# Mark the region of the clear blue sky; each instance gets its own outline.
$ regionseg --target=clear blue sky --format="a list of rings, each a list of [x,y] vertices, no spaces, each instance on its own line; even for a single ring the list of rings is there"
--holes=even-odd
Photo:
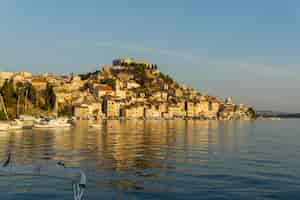
[[[198,88],[204,92],[222,97],[232,96],[235,101],[247,103],[259,109],[270,109],[284,111],[300,111],[300,50],[300,0],[212,0],[208,1],[192,0],[111,0],[107,1],[95,0],[51,0],[47,1],[35,0],[0,0],[0,70],[28,70],[36,73],[46,71],[61,73],[74,72],[84,72],[95,70],[97,65],[110,64],[113,58],[122,57],[131,57],[148,60],[158,64],[161,70],[172,75],[181,82]]]

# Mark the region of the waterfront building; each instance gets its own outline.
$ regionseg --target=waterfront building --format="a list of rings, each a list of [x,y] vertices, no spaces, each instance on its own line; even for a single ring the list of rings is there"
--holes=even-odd
[[[206,117],[208,115],[209,109],[209,103],[206,97],[205,96],[201,96],[199,101],[195,103],[194,113],[195,117]]]
[[[220,110],[220,103],[219,101],[215,99],[211,99],[209,102],[209,108],[208,117],[211,118],[215,118],[215,120],[218,116],[218,114]]]
[[[240,105],[235,105],[234,110],[234,118],[237,119],[247,119],[249,118],[247,114],[247,112],[249,108],[246,106],[242,104],[238,104]]]
[[[145,118],[148,119],[156,119],[161,118],[161,114],[159,110],[160,109],[158,109],[154,106],[150,105],[146,107],[145,110]]]
[[[125,107],[120,110],[122,110],[121,112],[121,116],[127,119],[134,119],[143,118],[144,116],[144,106],[143,106],[139,104],[133,104],[135,105],[125,106]]]
[[[90,115],[89,110],[89,108],[87,104],[81,104],[83,105],[75,106],[74,111],[74,117],[77,119],[88,119]]]
[[[221,108],[219,114],[221,119],[232,119],[234,118],[235,110],[235,105],[233,103],[231,98],[227,98],[225,101],[225,102]]]
[[[187,101],[186,104],[185,108],[186,107],[185,111],[186,109],[186,116],[189,118],[193,118],[194,116],[194,102],[190,101]]]
[[[120,107],[121,103],[120,100],[115,99],[109,96],[106,96],[103,101],[103,111],[105,114],[107,118],[116,118],[120,117]]]
[[[178,104],[169,104],[168,107],[168,117],[172,118],[181,117],[179,118],[185,117],[186,113],[184,109],[184,107],[183,107]]]

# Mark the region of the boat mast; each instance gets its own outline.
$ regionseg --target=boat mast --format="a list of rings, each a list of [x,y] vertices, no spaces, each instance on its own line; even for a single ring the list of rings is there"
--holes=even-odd
[[[25,96],[24,105],[25,103],[24,107],[24,111],[26,114],[27,110],[27,101],[28,93],[28,89],[26,88],[25,92]]]
[[[9,119],[8,116],[5,104],[3,98],[2,94],[0,92],[0,102],[3,110],[5,114],[7,121]]]
[[[19,113],[20,107],[19,109],[20,97],[20,91],[18,87],[17,92],[17,117],[16,115],[17,119],[19,117]]]

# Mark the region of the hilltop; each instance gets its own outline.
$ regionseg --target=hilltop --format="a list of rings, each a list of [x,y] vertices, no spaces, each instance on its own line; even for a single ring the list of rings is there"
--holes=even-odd
[[[63,76],[46,73],[36,75],[26,72],[0,72],[0,82],[2,99],[2,112],[0,112],[0,117],[4,119],[6,111],[11,118],[16,117],[21,114],[67,115],[82,119],[91,118],[138,118],[155,119],[162,118],[166,119],[181,118],[206,119],[249,119],[254,117],[255,113],[252,108],[242,104],[235,105],[230,97],[224,100],[217,97],[203,94],[194,88],[183,86],[167,74],[162,73],[157,65],[144,61],[140,61],[126,58],[113,60],[112,66],[105,65],[100,69],[96,71],[77,75],[72,74],[67,76]]]

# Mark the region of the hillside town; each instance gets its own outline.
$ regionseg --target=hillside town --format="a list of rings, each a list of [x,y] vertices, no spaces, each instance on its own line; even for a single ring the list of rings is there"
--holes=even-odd
[[[237,120],[250,119],[254,117],[255,113],[252,108],[242,104],[235,105],[231,98],[220,99],[214,96],[206,95],[195,89],[190,87],[186,87],[160,71],[157,65],[148,62],[126,58],[113,60],[112,65],[105,65],[97,71],[84,74],[57,75],[49,73],[45,73],[34,75],[28,72],[0,72],[1,104],[0,118],[18,118],[21,114],[59,116],[68,116],[79,120],[92,119],[174,119],[178,118],[183,119],[216,120]]]

